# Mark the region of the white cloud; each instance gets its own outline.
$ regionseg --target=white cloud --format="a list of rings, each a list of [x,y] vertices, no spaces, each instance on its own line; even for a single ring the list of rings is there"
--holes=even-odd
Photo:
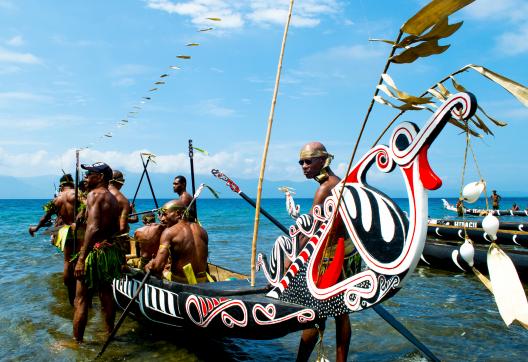
[[[475,19],[487,22],[501,22],[507,25],[511,30],[502,34],[498,34],[495,38],[495,49],[498,54],[514,56],[528,52],[528,19],[526,15],[528,12],[528,3],[524,0],[503,0],[499,1],[493,0],[479,0],[467,7],[464,11],[471,17]]]
[[[37,94],[33,93],[25,92],[2,92],[0,95],[0,107],[7,105],[11,106],[15,103],[20,102],[49,102],[53,99],[46,95]]]
[[[190,17],[193,24],[205,26],[204,25],[221,28],[241,28],[248,22],[263,25],[284,25],[288,12],[289,2],[277,0],[196,0],[180,1],[158,0],[147,0],[147,7],[154,9]],[[341,10],[340,2],[336,0],[306,0],[294,5],[295,10],[290,24],[295,27],[316,27],[324,16],[335,14]],[[215,22],[205,19],[209,17],[219,17],[223,21]]]
[[[17,35],[7,40],[6,44],[12,46],[20,46],[25,44],[25,42],[22,36],[21,35]]]
[[[208,115],[223,118],[233,116],[236,111],[221,104],[222,100],[220,99],[208,99],[210,100],[205,100],[198,103],[198,104],[195,108],[197,112],[202,115]]]
[[[528,22],[521,26],[515,31],[504,33],[497,37],[496,42],[497,40],[496,46],[497,50],[502,54],[511,55],[516,55],[526,53],[528,52]]]
[[[11,51],[0,47],[0,63],[14,63],[33,64],[37,64],[42,63],[40,59],[34,55],[30,53],[23,53]]]

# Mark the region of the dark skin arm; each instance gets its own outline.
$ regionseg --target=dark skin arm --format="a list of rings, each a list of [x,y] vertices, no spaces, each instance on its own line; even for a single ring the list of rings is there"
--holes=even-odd
[[[51,220],[51,218],[55,213],[55,211],[53,210],[48,210],[41,218],[36,226],[30,226],[29,229],[29,233],[33,238],[34,236],[35,231],[36,232],[43,226]]]
[[[86,204],[88,217],[87,218],[85,236],[79,254],[74,273],[75,277],[79,279],[83,278],[85,274],[85,259],[93,247],[100,231],[101,220],[102,216],[101,204],[102,200],[102,195],[95,193],[89,193]]]
[[[160,245],[157,253],[155,259],[151,260],[145,267],[146,271],[150,270],[156,274],[160,274],[163,270],[168,260],[170,254],[169,252],[173,235],[172,229],[165,229],[162,234],[160,241]]]
[[[133,216],[128,216],[128,223],[137,223],[139,220],[138,214]],[[130,213],[136,213],[135,206],[133,203],[130,203]]]

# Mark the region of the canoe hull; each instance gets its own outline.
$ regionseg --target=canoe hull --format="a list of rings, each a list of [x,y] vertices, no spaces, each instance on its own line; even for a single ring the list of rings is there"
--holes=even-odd
[[[265,296],[267,288],[251,288],[246,280],[238,280],[190,285],[166,281],[150,276],[130,310],[130,315],[141,322],[160,327],[205,333],[211,336],[231,337],[249,339],[269,339],[278,338],[293,332],[313,327],[317,316],[314,310],[298,305],[279,301]],[[144,275],[138,272],[123,275],[120,279],[115,279],[113,283],[114,298],[121,309],[125,308],[138,288]]]

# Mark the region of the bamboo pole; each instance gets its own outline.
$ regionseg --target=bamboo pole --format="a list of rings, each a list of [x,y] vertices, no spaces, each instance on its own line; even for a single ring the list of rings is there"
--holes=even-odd
[[[262,187],[270,139],[273,122],[273,118],[278,91],[284,53],[288,30],[291,18],[294,0],[290,0],[290,3],[287,20],[285,26],[278,65],[274,90],[271,105],[265,142],[259,177],[255,210],[254,229],[252,241],[251,260],[251,286],[255,286],[256,258],[256,247],[258,235],[259,222]]]

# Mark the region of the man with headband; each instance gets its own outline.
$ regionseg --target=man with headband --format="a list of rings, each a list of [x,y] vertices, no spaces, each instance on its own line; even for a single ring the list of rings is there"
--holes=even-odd
[[[198,283],[207,281],[208,234],[199,224],[188,220],[184,216],[187,210],[185,204],[180,200],[173,200],[165,204],[160,210],[160,223],[166,227],[162,234],[158,251],[155,258],[145,266],[145,270],[150,270],[154,273],[160,275],[162,272],[170,256],[171,258],[171,269],[167,279],[181,283],[192,283],[194,278]],[[194,276],[190,275],[191,270]]]
[[[324,145],[319,142],[311,142],[304,145],[300,151],[299,164],[302,168],[304,174],[307,179],[314,179],[319,185],[314,197],[312,205],[312,211],[314,206],[323,204],[326,197],[330,195],[333,188],[340,182],[340,178],[336,176],[330,168],[330,164],[334,156],[328,153]],[[335,316],[336,326],[336,361],[345,361],[347,358],[351,334],[351,328],[348,314]],[[319,330],[315,328],[303,330],[297,356],[297,361],[307,361],[317,342],[319,335]],[[318,321],[319,328],[324,331],[325,325],[325,319]],[[302,249],[308,240],[306,237],[301,243],[300,248]],[[337,231],[340,235],[343,231]]]

